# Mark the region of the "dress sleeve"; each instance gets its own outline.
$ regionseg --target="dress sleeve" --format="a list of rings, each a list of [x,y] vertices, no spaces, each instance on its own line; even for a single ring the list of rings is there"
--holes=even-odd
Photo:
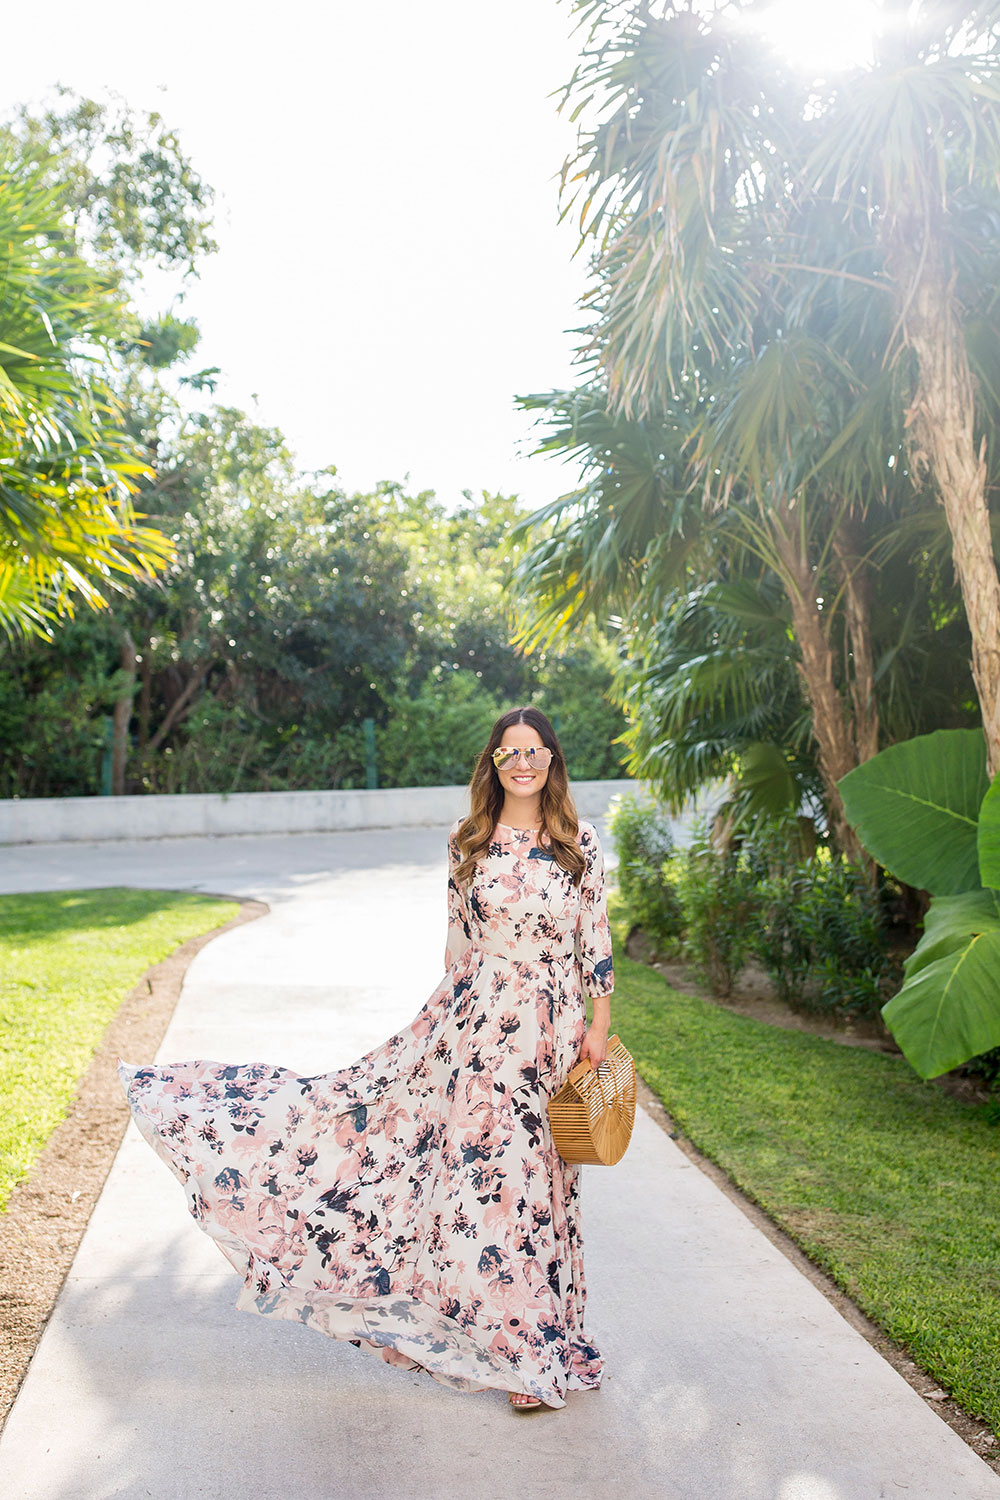
[[[450,969],[467,949],[471,941],[467,895],[455,880],[455,871],[461,860],[461,852],[458,845],[457,836],[458,822],[450,830],[448,845],[449,874],[447,892],[448,926],[445,960],[446,969]]]
[[[582,832],[581,845],[587,864],[581,881],[581,904],[577,934],[577,949],[582,968],[584,991],[589,998],[611,995],[614,985],[611,933],[607,912],[605,872],[603,854],[596,830],[588,824]]]

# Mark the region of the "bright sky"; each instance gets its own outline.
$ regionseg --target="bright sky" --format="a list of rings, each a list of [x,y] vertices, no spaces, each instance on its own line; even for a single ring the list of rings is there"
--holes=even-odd
[[[168,7],[102,0],[100,16],[77,0],[52,0],[41,12],[22,5],[5,17],[5,52],[18,63],[0,84],[0,114],[59,83],[95,97],[110,87],[137,107],[158,109],[177,130],[199,173],[216,188],[219,253],[205,262],[181,312],[197,318],[204,333],[197,364],[223,366],[218,396],[283,429],[304,468],[335,464],[349,489],[407,476],[453,505],[464,489],[515,492],[537,506],[572,486],[573,472],[554,460],[528,459],[530,424],[513,410],[513,395],[573,383],[571,334],[585,270],[569,224],[557,224],[557,173],[574,139],[548,95],[567,79],[576,59],[568,0],[506,0],[500,8],[463,0],[384,0],[365,5],[337,0],[176,0]],[[849,62],[864,54],[873,6],[861,0],[775,0],[772,25],[787,47],[812,64]]]

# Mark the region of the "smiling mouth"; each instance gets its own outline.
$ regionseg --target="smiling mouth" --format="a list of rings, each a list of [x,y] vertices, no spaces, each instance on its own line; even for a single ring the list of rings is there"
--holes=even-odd
[[[528,775],[515,775],[512,779],[516,782],[530,783],[535,779],[534,774]]]

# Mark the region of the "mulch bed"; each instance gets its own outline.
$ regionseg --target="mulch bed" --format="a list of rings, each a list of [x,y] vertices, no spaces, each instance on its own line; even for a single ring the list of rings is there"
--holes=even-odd
[[[121,1003],[80,1083],[66,1118],[56,1128],[25,1181],[13,1191],[6,1213],[0,1215],[0,1426],[5,1422],[123,1137],[130,1113],[116,1073],[116,1058],[153,1058],[177,1004],[186,969],[199,950],[219,935],[267,913],[268,907],[260,901],[245,901],[235,919],[185,943],[164,960],[149,969]]]

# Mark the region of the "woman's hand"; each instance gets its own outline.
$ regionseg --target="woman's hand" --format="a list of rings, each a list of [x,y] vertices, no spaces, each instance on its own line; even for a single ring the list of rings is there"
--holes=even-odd
[[[596,1068],[607,1059],[608,1026],[594,1022],[588,1029],[585,1035],[581,1049],[580,1061],[588,1061],[592,1068]]]

